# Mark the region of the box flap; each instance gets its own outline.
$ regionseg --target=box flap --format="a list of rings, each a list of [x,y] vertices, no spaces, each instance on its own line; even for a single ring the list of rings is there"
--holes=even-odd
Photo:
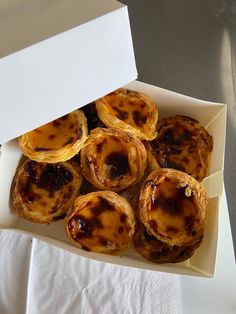
[[[0,143],[5,142],[88,103],[133,80],[137,77],[127,7],[115,1],[107,0],[100,0],[99,2],[78,0],[42,1],[37,0],[27,1],[12,0],[0,2],[0,38],[1,42],[0,55],[0,83],[1,87],[0,102]]]

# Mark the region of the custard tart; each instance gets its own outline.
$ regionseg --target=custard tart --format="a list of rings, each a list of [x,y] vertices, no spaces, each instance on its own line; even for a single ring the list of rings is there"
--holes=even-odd
[[[200,239],[192,245],[188,246],[170,246],[166,243],[159,240],[154,236],[147,231],[145,227],[140,220],[136,220],[135,228],[135,232],[133,238],[133,244],[138,253],[143,257],[151,262],[160,264],[167,263],[177,263],[182,262],[192,257],[196,250],[200,245],[203,239]]]
[[[119,89],[99,99],[95,102],[97,111],[99,117],[105,125],[109,128],[115,128],[129,132],[137,136],[141,140],[151,140],[155,138],[157,134],[156,131],[156,123],[158,119],[158,112],[157,105],[153,102],[149,96],[142,93],[135,92],[124,89]]]
[[[208,198],[206,190],[197,180],[183,172],[172,169],[157,169],[152,172],[144,182],[141,189],[139,201],[139,208],[140,218],[149,233],[153,235],[159,240],[166,243],[170,246],[189,246],[199,241],[204,236],[204,228]]]
[[[38,223],[49,223],[64,217],[69,209],[71,208],[78,194],[81,182],[80,168],[76,163],[68,161],[54,164],[40,163],[27,159],[17,168],[15,176],[13,180],[12,189],[12,202],[14,210],[18,215],[30,221]]]
[[[143,176],[146,166],[147,153],[145,147],[141,141],[137,139],[134,135],[115,129],[95,128],[97,129],[92,130],[86,142],[81,150],[81,159],[82,173],[88,181],[98,189],[103,190],[120,191],[138,182]]]
[[[127,250],[134,232],[135,222],[132,210],[129,204],[124,198],[113,192],[109,191],[97,191],[78,197],[75,201],[73,208],[68,213],[65,220],[65,226],[68,239],[74,244],[84,250],[115,255],[122,255]]]
[[[182,116],[174,116],[172,117],[164,118],[158,121],[157,128],[158,136],[152,141],[146,144],[148,155],[148,164],[152,170],[159,168],[171,168],[185,172],[199,181],[202,181],[206,175],[209,164],[210,156],[213,146],[213,141],[212,137],[198,121],[190,117]]]
[[[78,153],[86,140],[88,131],[86,119],[84,113],[80,110],[76,110],[66,115],[29,132],[23,135],[19,139],[19,143],[24,155],[33,160],[39,162],[54,163],[66,161],[70,159]]]

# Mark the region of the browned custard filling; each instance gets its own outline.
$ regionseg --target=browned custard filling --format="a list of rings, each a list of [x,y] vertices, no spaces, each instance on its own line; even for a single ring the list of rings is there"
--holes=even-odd
[[[106,106],[109,113],[130,125],[140,129],[144,128],[144,129],[149,127],[145,125],[147,120],[149,116],[149,114],[147,106],[143,99],[139,98],[135,92],[129,92],[128,94],[116,93],[112,93],[107,96]]]
[[[67,162],[54,164],[40,163],[28,160],[24,163],[19,171],[16,175],[16,184],[13,197],[13,204],[16,208],[26,219],[33,220],[37,222],[49,222],[54,219],[64,216],[72,204],[77,194],[80,184],[80,180],[77,174],[71,165]]]
[[[75,122],[76,121],[71,120],[69,114],[62,117],[38,128],[30,132],[31,140],[30,138],[31,144],[36,152],[59,149],[69,144],[72,144],[82,137],[82,130],[80,124]]]
[[[147,153],[145,147],[142,142],[133,135],[116,129],[97,128],[91,132],[85,145],[81,151],[81,163],[83,174],[88,181],[98,189],[105,190],[120,191],[138,182],[143,175],[146,167]]]
[[[24,155],[34,161],[52,163],[63,162],[69,160],[79,152],[83,145],[87,137],[87,124],[85,114],[80,110],[76,110],[62,117],[25,134],[22,135],[19,139],[19,143]]]
[[[138,218],[136,222],[135,233],[133,238],[133,242],[136,249],[141,255],[147,259],[152,262],[159,263],[176,263],[184,261],[190,258],[194,254],[195,250],[200,244],[201,240],[194,244],[189,246],[170,246],[163,242],[162,242],[152,235],[148,233],[144,225],[143,225]]]
[[[189,117],[180,116],[176,116],[176,120],[174,118],[168,118],[161,120],[157,125],[158,137],[150,143],[155,157],[160,167],[165,168],[171,168],[182,171],[196,178],[197,180],[202,181],[206,174],[208,166],[209,154],[212,150],[213,146],[212,138],[203,127],[199,125],[198,121]]]
[[[129,242],[130,234],[131,229],[127,221],[127,215],[121,212],[114,207],[114,205],[104,198],[100,196],[96,196],[83,204],[82,208],[78,208],[68,220],[68,229],[71,236],[74,241],[78,242],[83,249],[90,251],[104,253],[102,252],[115,254],[117,252],[118,254],[126,249]]]
[[[148,95],[141,93],[126,90],[121,88],[95,101],[98,115],[101,120],[107,127],[112,128],[117,128],[131,133],[136,135],[139,139],[144,140],[153,140],[156,136],[156,124],[158,117],[158,111],[157,106]]]
[[[111,137],[100,138],[92,148],[91,146],[89,157],[87,157],[87,162],[89,166],[91,162],[93,163],[95,172],[100,181],[107,185],[116,185],[115,181],[118,180],[118,185],[122,184],[122,179],[127,176],[131,174],[131,171],[129,161],[129,154],[125,145],[119,138],[110,136]],[[99,155],[99,158],[96,157]]]
[[[179,186],[179,183],[169,179],[165,178],[162,183],[156,184],[151,183],[151,191],[149,204],[148,219],[148,224],[153,231],[164,237],[168,237],[172,238],[180,234],[181,236],[186,235],[186,236],[190,235],[194,236],[196,232],[194,229],[194,222],[198,211],[194,201],[194,196],[188,186],[183,187]]]

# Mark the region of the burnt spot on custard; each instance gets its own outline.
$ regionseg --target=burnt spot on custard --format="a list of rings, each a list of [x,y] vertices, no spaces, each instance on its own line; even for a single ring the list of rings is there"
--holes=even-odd
[[[188,142],[192,139],[192,134],[188,131],[179,126],[176,126],[176,125],[172,128],[170,128],[165,131],[160,140],[161,143],[171,145],[182,145]]]
[[[127,154],[126,154],[122,152],[112,152],[106,157],[105,162],[106,165],[109,166],[109,175],[110,179],[117,179],[129,174],[130,170],[130,167]]]
[[[179,215],[183,214],[184,207],[183,206],[183,201],[187,199],[190,201],[193,200],[193,195],[186,197],[185,192],[186,187],[182,187],[180,188],[175,188],[175,194],[174,192],[172,197],[169,196],[167,197],[160,192],[155,198],[151,199],[151,209],[154,210],[160,209],[165,212],[172,216]]]
[[[37,163],[33,161],[28,161],[24,166],[24,175],[20,178],[18,186],[19,192],[22,198],[26,202],[32,202],[40,199],[40,195],[36,195],[36,194],[32,192],[32,186],[35,185],[45,190],[49,191],[49,194],[52,194],[73,180],[73,177],[70,171],[69,171],[63,166],[59,164],[51,164]],[[69,193],[68,197],[72,194],[71,187],[69,187],[67,193]]]
[[[103,228],[103,226],[101,222],[98,218],[95,217],[87,218],[82,215],[75,215],[68,221],[68,226],[70,233],[74,240],[78,240],[84,238],[88,238],[92,237],[94,230],[95,229],[99,229]]]
[[[127,111],[123,110],[120,109],[114,106],[111,106],[114,111],[116,111],[117,115],[117,117],[121,120],[126,120],[128,118],[128,114]]]
[[[143,115],[139,112],[141,111],[135,110],[132,112],[132,116],[135,123],[138,127],[141,127],[146,123],[147,117],[146,115]]]
[[[41,188],[47,190],[51,192],[56,192],[56,191],[61,189],[63,186],[67,184],[73,180],[73,176],[70,171],[66,169],[63,165],[57,164],[47,164],[43,167],[42,172],[39,177],[35,178],[35,182],[34,183]]]
[[[115,211],[115,209],[113,205],[108,201],[104,198],[100,196],[99,197],[98,196],[99,200],[91,209],[91,213],[94,215],[92,216],[98,216],[104,212],[107,211]]]
[[[123,213],[123,214],[120,215],[120,222],[124,224],[126,222],[127,216],[127,215]]]
[[[62,124],[57,120],[54,120],[52,123],[54,127],[58,127]]]
[[[51,140],[55,139],[56,135],[54,134],[50,134],[48,137],[49,140]]]
[[[38,196],[40,195],[35,194],[32,190],[32,186],[34,182],[34,180],[36,173],[34,165],[37,163],[33,161],[30,163],[26,163],[24,166],[24,170],[23,174],[19,179],[19,181],[17,187],[23,201],[23,202],[27,203],[31,203],[38,199]]]
[[[18,185],[18,190],[24,203],[28,203],[28,204],[32,203],[41,199],[41,195],[33,192],[31,189],[32,185],[32,182],[29,181],[25,182],[20,181]],[[29,209],[30,211],[30,208]]]

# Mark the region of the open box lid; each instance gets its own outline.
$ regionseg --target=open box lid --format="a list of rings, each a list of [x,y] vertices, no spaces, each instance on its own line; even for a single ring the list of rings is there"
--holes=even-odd
[[[114,0],[61,0],[57,1],[35,0],[8,0],[0,2],[0,84],[1,88],[0,99],[0,144],[29,131],[80,107],[136,79],[137,75],[128,15],[127,7]]]

